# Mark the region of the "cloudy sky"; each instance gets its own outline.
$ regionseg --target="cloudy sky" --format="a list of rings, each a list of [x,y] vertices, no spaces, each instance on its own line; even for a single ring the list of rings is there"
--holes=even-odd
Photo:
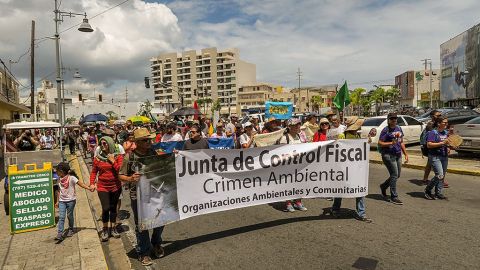
[[[423,68],[420,59],[433,58],[433,68],[439,68],[439,48],[440,44],[480,22],[480,0],[438,0],[432,1],[412,0],[398,1],[380,0],[376,1],[318,0],[240,0],[236,1],[218,0],[153,1],[129,0],[59,0],[61,11],[86,12],[95,31],[91,33],[78,32],[74,26],[81,22],[82,16],[71,18],[66,17],[60,26],[61,36],[61,51],[66,89],[81,91],[85,95],[102,92],[106,99],[120,100],[125,98],[125,86],[129,89],[129,100],[153,99],[153,90],[143,88],[143,77],[149,76],[149,59],[160,53],[214,47],[221,49],[235,47],[240,49],[241,58],[257,65],[257,80],[292,87],[298,84],[296,72],[299,67],[302,73],[302,86],[341,83],[347,79],[351,88],[360,87],[371,88],[373,84],[392,83],[395,76],[407,70]],[[54,0],[0,0],[0,57],[24,86],[29,86],[29,55],[31,19],[36,21],[35,67],[37,86],[42,78],[55,80],[55,42],[50,38],[54,32]],[[73,79],[73,73],[78,69],[83,79]],[[23,89],[22,94],[27,95],[28,89]]]

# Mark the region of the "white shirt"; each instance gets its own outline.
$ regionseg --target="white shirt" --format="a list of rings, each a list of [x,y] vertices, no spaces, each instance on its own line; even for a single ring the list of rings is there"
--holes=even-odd
[[[174,134],[164,134],[161,139],[161,142],[166,142],[179,141],[183,141],[183,139],[181,135],[177,133],[172,133]]]
[[[43,144],[44,144],[43,149],[53,149],[54,139],[52,135],[43,135],[40,140],[40,143]]]
[[[62,184],[60,178],[59,183],[59,201],[66,202],[76,200],[76,192],[75,187],[78,181],[79,181],[76,177],[69,175],[68,176],[68,181],[67,179],[68,184],[66,183]]]
[[[235,133],[235,124],[234,124],[231,122],[226,125],[226,130],[225,128],[226,133],[233,133],[231,134]]]
[[[226,138],[226,134],[224,133],[223,133],[220,135],[216,134],[218,133],[214,133],[209,137],[212,138]]]
[[[240,138],[240,143],[242,146],[243,149],[243,144],[248,144],[250,140],[250,137],[245,133],[241,135]],[[249,148],[253,148],[254,146],[254,144],[252,143]]]
[[[288,144],[298,144],[303,143],[300,136],[298,134],[294,137],[292,137],[288,132],[286,135],[282,135],[282,136],[279,143],[282,144],[287,144],[287,140],[286,136],[290,137],[289,138],[289,140]]]

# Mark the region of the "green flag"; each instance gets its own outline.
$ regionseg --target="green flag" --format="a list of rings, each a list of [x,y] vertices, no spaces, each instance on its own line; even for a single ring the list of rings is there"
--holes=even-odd
[[[346,80],[344,84],[341,88],[337,93],[333,101],[333,103],[339,110],[343,110],[346,105],[350,104],[350,99]]]

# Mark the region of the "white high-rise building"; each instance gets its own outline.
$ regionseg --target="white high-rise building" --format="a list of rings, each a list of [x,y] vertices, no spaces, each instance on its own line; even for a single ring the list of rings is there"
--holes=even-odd
[[[151,83],[154,90],[154,111],[168,114],[183,106],[192,106],[194,101],[205,104],[200,106],[201,111],[211,115],[211,107],[213,103],[218,100],[221,106],[220,114],[237,113],[237,95],[239,87],[256,84],[256,65],[239,60],[239,53],[238,49],[230,49],[219,51],[215,48],[202,49],[200,52],[193,50],[180,53],[165,53],[151,59]]]

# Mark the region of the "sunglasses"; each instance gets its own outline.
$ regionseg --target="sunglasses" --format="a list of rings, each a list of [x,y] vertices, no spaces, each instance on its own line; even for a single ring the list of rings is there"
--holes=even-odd
[[[198,131],[192,130],[189,132],[194,133],[198,133]]]
[[[329,125],[329,123],[322,123],[319,125]]]
[[[101,144],[104,146],[109,146],[107,145],[109,144],[104,141],[103,140]]]
[[[395,120],[396,122],[397,118],[398,117],[391,117],[393,118],[389,118],[389,120]]]
[[[139,142],[148,142],[152,140],[148,138],[147,138],[143,139],[137,141]]]

